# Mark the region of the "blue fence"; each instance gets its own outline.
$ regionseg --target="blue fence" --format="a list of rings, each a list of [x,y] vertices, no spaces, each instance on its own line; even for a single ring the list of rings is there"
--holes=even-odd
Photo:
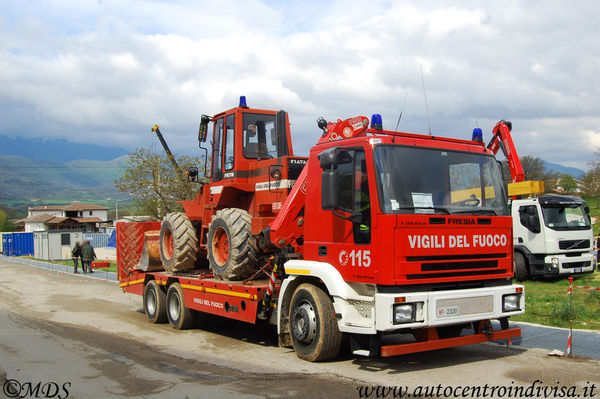
[[[83,236],[83,240],[89,240],[92,246],[92,247],[97,248],[104,247],[108,246],[108,243],[111,235],[110,234],[98,233],[84,233]]]
[[[2,238],[2,244],[3,254],[6,256],[15,256],[34,255],[34,248],[33,233],[26,233],[20,232],[18,233],[3,233]]]

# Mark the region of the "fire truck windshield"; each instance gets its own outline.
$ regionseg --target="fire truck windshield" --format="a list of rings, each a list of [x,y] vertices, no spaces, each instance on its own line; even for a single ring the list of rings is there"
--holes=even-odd
[[[374,155],[375,171],[381,211],[385,213],[431,213],[487,215],[509,215],[499,167],[494,157],[488,155],[457,151],[389,145],[380,145],[375,148]]]
[[[542,205],[542,212],[545,225],[550,228],[556,230],[587,230],[591,228],[589,217],[585,211],[583,205],[574,204],[572,205]]]

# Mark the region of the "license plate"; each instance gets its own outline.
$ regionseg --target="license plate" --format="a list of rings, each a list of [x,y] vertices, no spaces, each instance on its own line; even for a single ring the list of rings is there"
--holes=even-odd
[[[574,272],[577,273],[581,273],[583,272],[583,268],[574,268]]]
[[[459,316],[460,314],[460,307],[458,306],[449,306],[447,307],[440,307],[438,310],[438,318],[445,318]]]

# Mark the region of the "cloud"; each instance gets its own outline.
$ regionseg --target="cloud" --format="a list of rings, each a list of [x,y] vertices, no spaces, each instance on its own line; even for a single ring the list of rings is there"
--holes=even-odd
[[[600,45],[595,34],[595,3],[589,0],[575,3],[478,2],[462,1],[449,3],[381,2],[336,1],[325,4],[304,1],[188,2],[138,1],[101,1],[10,3],[0,21],[0,115],[3,121],[0,134],[63,138],[77,142],[118,145],[130,149],[152,142],[149,127],[158,122],[174,151],[190,152],[201,113],[213,114],[236,106],[238,95],[246,94],[251,107],[288,110],[292,124],[295,150],[305,154],[318,137],[315,121],[319,115],[331,120],[381,112],[386,128],[394,128],[399,114],[403,110],[400,130],[425,133],[427,126],[420,67],[424,75],[433,133],[467,138],[476,121],[488,136],[497,119],[512,119],[519,152],[582,168],[600,145],[600,84],[596,76],[600,66]]]

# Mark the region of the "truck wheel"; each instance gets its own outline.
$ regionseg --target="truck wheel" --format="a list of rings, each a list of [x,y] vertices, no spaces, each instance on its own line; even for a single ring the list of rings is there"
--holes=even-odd
[[[297,287],[292,297],[289,316],[292,341],[294,349],[298,357],[311,362],[328,360],[334,358],[339,352],[342,341],[342,334],[339,330],[331,298],[321,289],[311,284],[304,283]]]
[[[160,248],[161,260],[166,271],[173,273],[186,271],[194,268],[198,253],[198,241],[195,228],[184,213],[179,212],[177,213],[170,213],[165,216],[162,223],[160,234]]]
[[[167,294],[166,307],[168,319],[172,327],[179,330],[191,328],[195,321],[195,315],[190,309],[185,306],[183,291],[179,283],[173,283],[169,288]]]
[[[514,254],[514,258],[515,266],[514,271],[515,279],[518,281],[522,281],[526,280],[527,276],[526,261],[524,255],[519,252],[515,252]]]
[[[229,208],[217,211],[210,225],[207,236],[208,256],[211,270],[216,278],[227,280],[241,280],[250,276],[256,271],[259,263],[263,258],[259,253],[258,247],[255,239],[251,234],[251,216],[244,210],[236,208]]]
[[[146,315],[150,322],[155,323],[164,323],[167,321],[166,304],[166,295],[154,279],[145,286],[143,298],[144,310]]]

